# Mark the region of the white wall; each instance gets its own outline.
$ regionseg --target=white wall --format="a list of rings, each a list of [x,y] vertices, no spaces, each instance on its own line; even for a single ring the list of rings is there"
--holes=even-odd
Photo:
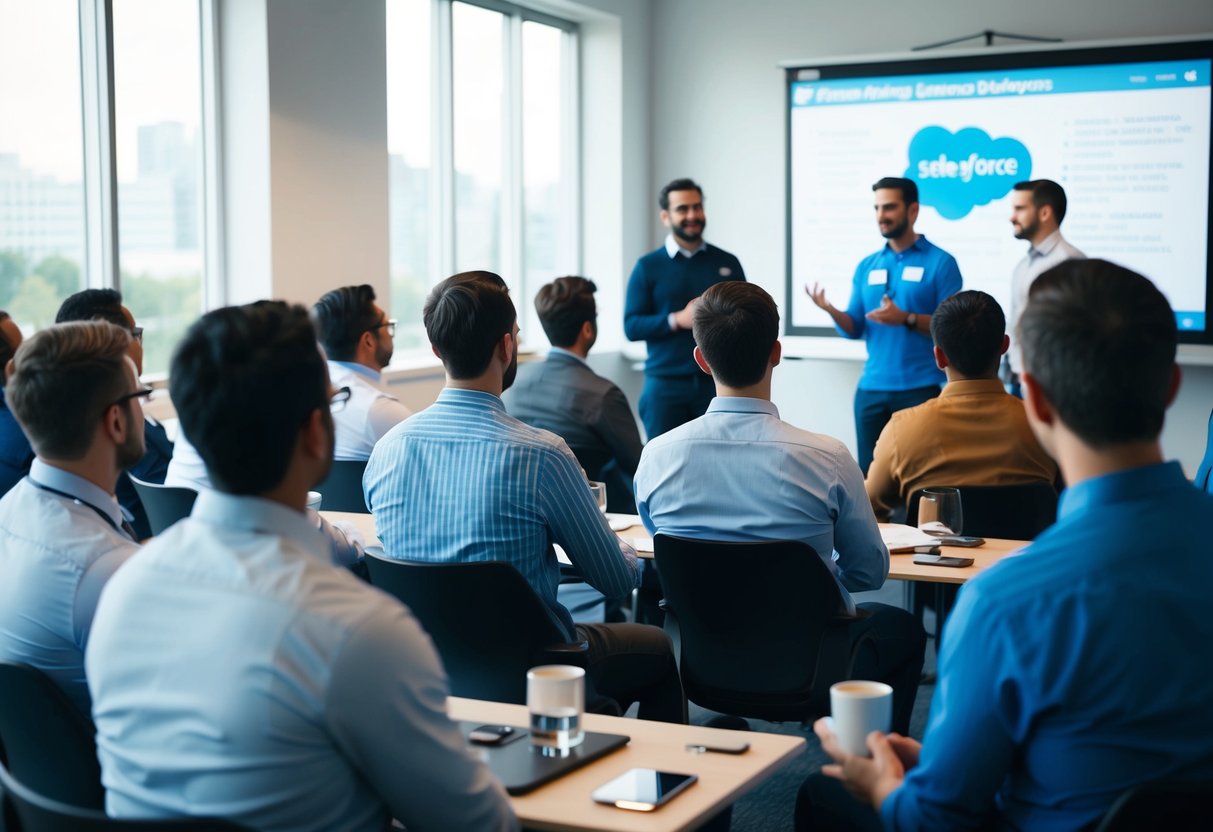
[[[898,0],[871,0],[862,4],[817,0],[655,0],[653,7],[652,113],[650,194],[674,176],[691,175],[704,185],[710,240],[739,255],[750,279],[761,284],[783,304],[785,262],[785,169],[784,82],[779,60],[894,52],[987,29],[1076,40],[1172,35],[1213,31],[1213,3],[1172,0],[1139,3],[1128,0],[1024,0],[1005,4],[973,3],[968,0],[924,0],[910,5]],[[861,365],[855,360],[808,359],[788,362],[777,371],[775,397],[785,417],[805,427],[837,436],[854,446],[851,400]],[[1185,384],[1163,436],[1164,449],[1193,472],[1204,448],[1207,419],[1213,400],[1213,368],[1187,366]],[[662,236],[655,219],[650,220],[650,247]]]

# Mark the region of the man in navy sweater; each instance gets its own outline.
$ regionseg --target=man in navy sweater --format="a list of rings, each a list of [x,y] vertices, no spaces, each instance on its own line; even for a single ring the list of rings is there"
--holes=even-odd
[[[647,342],[646,380],[638,407],[649,440],[704,414],[716,392],[711,377],[700,370],[693,357],[692,316],[697,298],[712,285],[727,280],[745,280],[744,272],[736,256],[706,243],[702,236],[706,224],[702,189],[691,179],[681,178],[668,183],[659,193],[660,219],[670,232],[663,246],[637,260],[629,280],[625,305],[625,332],[629,340]]]

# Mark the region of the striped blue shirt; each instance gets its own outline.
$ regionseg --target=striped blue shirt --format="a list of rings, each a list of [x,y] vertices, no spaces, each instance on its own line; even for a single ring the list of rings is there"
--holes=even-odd
[[[433,405],[397,425],[374,446],[364,477],[364,491],[387,556],[401,560],[450,563],[498,560],[511,564],[525,577],[571,640],[574,632],[571,614],[557,601],[558,563],[551,544],[559,544],[589,584],[610,598],[622,596],[639,584],[639,570],[634,551],[611,531],[588,486],[586,477],[566,443],[555,434],[529,426],[508,415],[499,397],[480,391],[446,388]]]

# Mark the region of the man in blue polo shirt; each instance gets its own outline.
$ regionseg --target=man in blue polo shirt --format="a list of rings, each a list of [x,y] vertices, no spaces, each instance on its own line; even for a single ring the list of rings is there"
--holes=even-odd
[[[851,298],[845,312],[830,304],[820,283],[805,289],[815,304],[829,314],[843,337],[866,340],[868,359],[860,379],[854,402],[857,442],[857,462],[866,476],[877,439],[894,412],[918,405],[938,395],[945,377],[934,361],[929,319],[940,302],[962,289],[962,278],[954,258],[913,230],[919,211],[917,184],[908,178],[884,177],[873,185],[877,224],[887,243],[883,248],[861,261],[855,271]]]
[[[648,440],[704,414],[716,392],[710,376],[700,371],[693,357],[692,315],[698,298],[709,286],[728,280],[746,280],[741,264],[734,255],[706,243],[702,235],[706,225],[702,189],[692,179],[682,178],[668,183],[658,195],[662,222],[670,231],[663,246],[638,259],[629,279],[624,312],[625,333],[629,340],[645,340],[648,352],[645,368],[645,383],[638,407]]]

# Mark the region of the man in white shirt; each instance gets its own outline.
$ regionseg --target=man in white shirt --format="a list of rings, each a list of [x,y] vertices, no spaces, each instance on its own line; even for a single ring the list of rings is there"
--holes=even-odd
[[[1052,267],[1071,259],[1085,259],[1086,255],[1067,241],[1061,234],[1060,227],[1066,213],[1067,199],[1064,189],[1056,182],[1046,179],[1016,182],[1010,195],[1012,210],[1011,221],[1015,238],[1028,241],[1030,246],[1023,259],[1016,265],[1012,277],[1010,318],[1007,322],[1007,333],[1014,333],[1027,302],[1029,290],[1035,279]],[[1010,349],[1007,353],[1010,371],[1010,392],[1022,398],[1018,378],[1022,370],[1022,351],[1013,336]]]
[[[117,817],[219,816],[259,830],[382,832],[391,814],[412,830],[497,830],[518,828],[505,792],[484,764],[468,754],[461,731],[446,715],[447,680],[429,639],[403,604],[330,564],[328,543],[305,517],[306,492],[328,474],[335,432],[329,406],[332,389],[305,309],[269,301],[211,311],[192,326],[177,349],[171,370],[172,398],[216,488],[200,493],[192,515],[160,535],[124,566],[102,595],[86,657],[108,813]]]
[[[0,501],[0,661],[29,664],[46,672],[86,715],[90,708],[83,657],[101,588],[139,546],[114,494],[119,473],[139,460],[144,453],[143,415],[135,400],[151,391],[139,385],[133,361],[126,355],[132,338],[125,329],[99,321],[56,325],[29,337],[15,355],[6,390],[8,403],[37,455],[29,472]]]
[[[375,444],[386,432],[412,414],[407,407],[383,390],[381,372],[391,361],[396,324],[375,302],[375,292],[369,284],[338,288],[324,295],[314,306],[311,313],[318,339],[328,358],[329,374],[335,388],[350,387],[350,397],[344,409],[335,415],[336,433],[335,459],[343,460],[367,460]]]

